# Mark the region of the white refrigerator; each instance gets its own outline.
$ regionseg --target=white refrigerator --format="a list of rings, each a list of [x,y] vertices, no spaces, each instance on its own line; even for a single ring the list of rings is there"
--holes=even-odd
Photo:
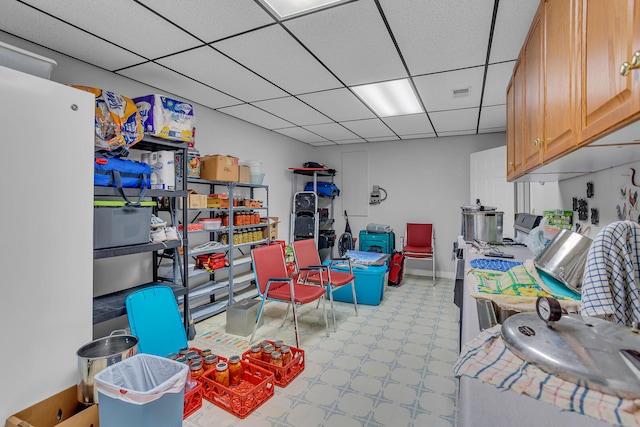
[[[2,198],[0,222],[3,250],[0,259],[1,282],[0,293],[0,338],[2,345],[0,356],[0,424],[9,416],[75,384],[77,368],[76,350],[92,340],[93,258],[93,173],[94,95],[58,83],[0,66],[0,194]]]

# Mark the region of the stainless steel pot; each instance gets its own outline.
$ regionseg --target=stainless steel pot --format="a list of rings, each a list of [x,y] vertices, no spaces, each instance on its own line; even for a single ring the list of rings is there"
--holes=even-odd
[[[591,239],[578,233],[568,230],[561,230],[535,259],[534,264],[537,268],[545,272],[577,292],[581,292],[582,281],[582,277],[588,253],[592,243]]]
[[[86,404],[98,403],[98,392],[95,386],[94,379],[95,374],[112,365],[136,354],[139,340],[135,336],[129,335],[123,330],[118,330],[111,333],[108,337],[104,337],[93,341],[83,346],[77,351],[78,365],[77,392],[77,397],[80,402]]]
[[[463,206],[462,219],[462,228],[461,232],[464,239],[468,242],[475,240],[486,242],[499,243],[503,242],[503,212],[491,211],[476,211],[464,210]]]

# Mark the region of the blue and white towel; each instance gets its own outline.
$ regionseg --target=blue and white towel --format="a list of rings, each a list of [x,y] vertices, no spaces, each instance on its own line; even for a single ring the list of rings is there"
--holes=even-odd
[[[597,316],[612,317],[616,323],[632,326],[632,322],[640,320],[640,225],[631,221],[617,221],[606,226],[598,233],[588,253],[587,259],[583,276],[581,313],[588,316]]]

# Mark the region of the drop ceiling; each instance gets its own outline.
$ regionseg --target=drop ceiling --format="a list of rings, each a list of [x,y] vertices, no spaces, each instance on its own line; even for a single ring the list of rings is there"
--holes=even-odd
[[[314,146],[443,137],[505,131],[506,125],[506,86],[538,4],[536,0],[353,0],[283,20],[256,0],[54,0],[1,0],[0,30],[98,67],[157,88],[157,93],[171,94]],[[424,109],[423,113],[391,117],[379,117],[350,90],[352,86],[408,78]]]

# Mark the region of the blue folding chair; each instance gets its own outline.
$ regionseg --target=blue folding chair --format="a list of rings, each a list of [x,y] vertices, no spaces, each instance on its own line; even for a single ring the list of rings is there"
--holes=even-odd
[[[171,288],[167,286],[153,286],[133,292],[126,297],[126,307],[131,333],[139,339],[138,348],[139,352],[163,357],[170,353],[177,353],[179,349],[188,346],[187,336],[175,296]]]

